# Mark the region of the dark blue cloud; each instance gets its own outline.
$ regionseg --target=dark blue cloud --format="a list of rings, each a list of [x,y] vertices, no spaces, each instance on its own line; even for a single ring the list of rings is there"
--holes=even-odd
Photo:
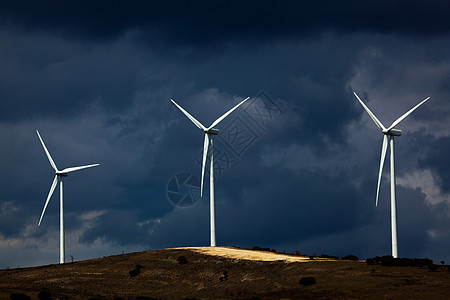
[[[448,167],[450,164],[450,158],[446,153],[450,146],[450,137],[443,137],[435,139],[430,136],[426,136],[423,140],[427,140],[429,147],[427,147],[427,152],[424,158],[420,159],[419,164],[422,168],[430,168],[436,175],[435,179],[444,192],[449,193],[450,191],[450,171]]]
[[[248,40],[255,41],[281,37],[302,36],[311,37],[323,30],[331,29],[345,33],[365,31],[379,33],[387,33],[396,32],[408,35],[418,35],[429,36],[448,32],[450,25],[446,13],[450,7],[446,1],[436,1],[431,5],[425,1],[411,1],[406,4],[402,1],[365,1],[364,3],[356,1],[333,1],[304,3],[296,1],[279,2],[275,1],[197,1],[193,2],[173,1],[129,1],[125,3],[120,1],[81,1],[60,3],[56,1],[3,1],[0,7],[1,24],[33,31],[50,31],[62,35],[68,34],[75,37],[85,37],[96,40],[113,38],[129,30],[142,30],[150,40],[162,39],[171,44],[207,44],[227,40]]]

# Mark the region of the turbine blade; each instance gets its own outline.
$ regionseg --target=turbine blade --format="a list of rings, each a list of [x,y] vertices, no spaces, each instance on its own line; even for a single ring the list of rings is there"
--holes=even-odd
[[[370,110],[362,101],[355,92],[353,92],[356,97],[366,111],[378,127],[384,131],[387,129],[384,126]]]
[[[391,126],[387,129],[388,131],[395,127],[397,125],[410,114],[416,109],[430,98],[431,97],[428,97],[422,101],[407,112],[395,121],[393,122]]]
[[[203,189],[204,177],[205,169],[207,156],[209,145],[209,139],[208,134],[205,133],[204,146],[203,152],[202,169],[201,186],[201,198],[202,196]]]
[[[199,128],[205,131],[206,129],[206,127],[197,120],[185,110],[180,106],[172,99],[171,98],[172,103],[176,105],[193,123]]]
[[[46,154],[49,160],[51,165],[56,172],[58,172],[58,170],[55,163],[54,162],[50,154],[45,145],[43,140],[40,135],[38,130],[36,130],[38,136],[40,140]]]
[[[381,181],[381,177],[384,163],[387,150],[387,139],[388,139],[387,135],[384,135],[382,147],[380,165],[378,179],[377,189],[376,200],[376,207],[378,203],[380,185]]]
[[[98,163],[96,164],[86,165],[77,167],[73,167],[67,168],[59,172],[62,173],[67,173],[83,169],[93,167],[100,165]]]
[[[55,176],[50,190],[46,201],[41,215],[40,219],[38,223],[38,226],[40,226],[41,222],[45,212],[50,199],[54,191],[57,184],[58,178],[58,177],[56,174]]]
[[[236,109],[246,101],[251,98],[249,96],[242,101],[227,112],[220,117],[215,121],[212,124],[207,130],[209,130],[213,128],[213,127],[217,125],[226,117],[232,112]]]

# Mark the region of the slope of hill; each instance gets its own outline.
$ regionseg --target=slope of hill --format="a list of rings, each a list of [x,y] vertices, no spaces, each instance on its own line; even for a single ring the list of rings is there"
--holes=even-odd
[[[311,260],[306,257],[302,257],[223,247],[195,247],[158,250],[120,255],[67,264],[8,270],[0,270],[0,299],[8,299],[12,296],[26,295],[34,299],[152,299],[214,298],[311,299],[450,299],[450,273],[447,267],[432,271],[427,268],[368,266],[365,262],[322,259]]]

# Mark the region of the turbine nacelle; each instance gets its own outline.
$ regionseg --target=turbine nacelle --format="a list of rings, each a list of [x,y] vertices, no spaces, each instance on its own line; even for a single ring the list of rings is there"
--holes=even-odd
[[[219,133],[219,129],[213,128],[212,128],[208,130],[203,131],[207,134],[212,135],[218,135]]]
[[[389,130],[388,130],[382,132],[386,135],[395,136],[400,136],[402,135],[402,131],[398,129],[391,129]]]
[[[55,173],[57,176],[66,177],[68,176],[68,172],[67,172],[57,171],[59,172],[55,172]]]

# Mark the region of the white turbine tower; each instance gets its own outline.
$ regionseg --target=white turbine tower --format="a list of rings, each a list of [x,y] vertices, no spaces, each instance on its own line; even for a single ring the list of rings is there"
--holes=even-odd
[[[387,128],[383,125],[364,103],[362,101],[355,92],[353,93],[375,123],[382,131],[384,135],[382,147],[380,165],[378,177],[376,200],[376,205],[377,207],[382,171],[387,150],[388,136],[390,140],[390,171],[391,181],[390,185],[391,189],[391,225],[392,247],[392,256],[397,259],[398,255],[397,232],[396,209],[396,183],[395,176],[394,153],[394,136],[401,136],[402,131],[398,129],[393,128],[431,97],[428,97],[415,106],[396,120]]]
[[[44,143],[38,131],[36,130],[38,136],[42,145],[51,165],[55,171],[55,176],[49,193],[46,201],[39,221],[38,226],[40,226],[42,220],[46,209],[50,199],[55,189],[59,180],[60,186],[60,262],[61,264],[65,262],[65,256],[64,233],[64,228],[63,205],[63,177],[67,177],[68,173],[86,168],[98,166],[100,164],[94,164],[76,167],[72,167],[59,171],[51,156]]]
[[[212,247],[216,246],[215,221],[215,212],[214,189],[214,173],[213,150],[213,140],[212,135],[219,135],[219,130],[213,127],[217,125],[226,117],[237,108],[251,97],[248,97],[242,101],[220,117],[212,123],[210,127],[207,128],[203,125],[185,110],[180,106],[171,98],[172,103],[176,105],[199,129],[203,130],[205,134],[204,139],[203,161],[202,166],[201,189],[201,195],[202,197],[205,167],[207,156],[208,149],[209,147],[210,163],[210,237],[211,241],[210,243]]]

